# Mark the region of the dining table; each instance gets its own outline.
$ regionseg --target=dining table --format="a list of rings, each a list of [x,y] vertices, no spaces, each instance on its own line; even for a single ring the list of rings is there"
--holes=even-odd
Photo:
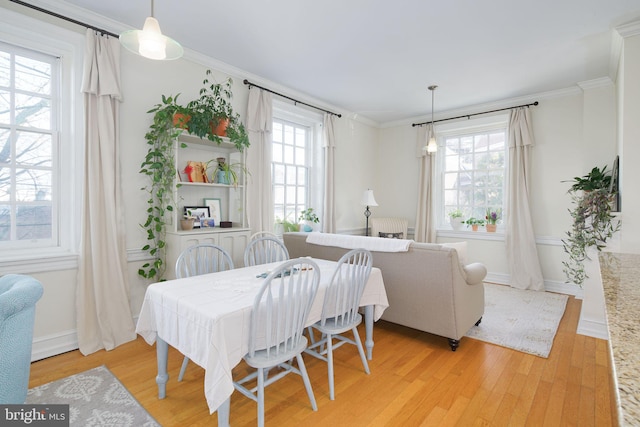
[[[155,283],[148,286],[135,330],[150,345],[156,344],[156,353],[158,370],[156,378],[159,400],[166,397],[168,346],[173,347],[205,370],[204,382],[205,396],[211,414],[218,411],[218,426],[229,426],[230,398],[234,390],[232,370],[248,352],[249,342],[249,326],[254,299],[265,280],[266,274],[281,264],[276,262]],[[388,305],[381,269],[373,267],[360,300],[365,322],[365,344],[368,360],[373,358],[373,323],[379,319]],[[334,261],[310,258],[320,269],[319,287],[308,317],[307,327],[321,319],[324,295],[338,264]]]

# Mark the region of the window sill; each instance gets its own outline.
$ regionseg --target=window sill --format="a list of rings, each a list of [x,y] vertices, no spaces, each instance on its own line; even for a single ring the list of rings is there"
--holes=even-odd
[[[471,229],[465,230],[459,230],[457,231],[449,229],[440,229],[436,232],[437,237],[450,238],[459,238],[467,240],[479,240],[500,241],[504,241],[504,231],[499,229],[495,232],[488,232],[482,227],[479,231],[472,231]]]
[[[29,253],[14,253],[10,256],[3,255],[0,264],[0,274],[9,274],[13,273],[28,274],[42,272],[77,269],[79,255],[61,250],[48,249],[50,250],[36,251],[31,250]]]

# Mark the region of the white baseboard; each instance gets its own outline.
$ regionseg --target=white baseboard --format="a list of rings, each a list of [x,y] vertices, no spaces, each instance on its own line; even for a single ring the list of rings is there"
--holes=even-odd
[[[577,334],[588,336],[605,340],[609,340],[608,328],[607,324],[599,321],[595,321],[587,319],[580,318],[576,332]]]
[[[583,290],[578,286],[573,284],[550,280],[545,280],[544,283],[545,287],[545,291],[549,292],[560,293],[573,296],[577,299],[582,299],[583,295]],[[510,276],[507,274],[493,273],[489,272],[485,278],[485,281],[505,285],[509,285],[510,281]]]
[[[69,330],[60,333],[36,338],[33,342],[32,347],[32,353],[31,362],[64,353],[70,351],[75,350],[79,348],[76,330]]]

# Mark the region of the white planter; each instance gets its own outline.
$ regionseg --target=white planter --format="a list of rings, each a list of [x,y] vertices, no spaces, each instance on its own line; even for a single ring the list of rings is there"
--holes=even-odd
[[[464,224],[464,219],[460,217],[456,218],[450,218],[450,223],[453,230],[457,231],[461,230]]]

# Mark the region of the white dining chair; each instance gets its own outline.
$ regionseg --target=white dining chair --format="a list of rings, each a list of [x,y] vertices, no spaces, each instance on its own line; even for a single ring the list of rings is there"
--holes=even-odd
[[[269,237],[278,238],[278,235],[275,233],[267,231],[258,231],[250,236],[249,241],[259,238],[264,237]]]
[[[258,403],[258,426],[264,426],[264,388],[291,373],[296,373],[302,377],[313,410],[317,412],[317,406],[302,355],[308,343],[307,338],[303,335],[306,322],[319,285],[320,273],[317,263],[307,258],[299,258],[282,263],[266,277],[254,301],[249,328],[249,351],[244,357],[245,362],[257,370],[234,383],[234,388],[247,397]],[[269,377],[268,373],[275,367],[281,368],[275,374]],[[293,357],[297,362],[297,369],[293,364]]]
[[[197,244],[187,248],[181,253],[176,262],[175,269],[175,274],[177,279],[234,269],[233,261],[229,253],[221,247],[213,244]],[[182,381],[190,358],[185,356],[179,374],[178,381]]]
[[[311,335],[313,328],[323,334],[321,339],[313,342],[305,352],[328,363],[328,374],[330,398],[333,401],[335,396],[334,387],[333,350],[347,343],[355,345],[358,350],[365,372],[370,373],[364,350],[357,329],[362,320],[362,316],[358,311],[361,297],[370,274],[372,266],[372,255],[367,249],[355,249],[346,253],[339,261],[325,294],[324,299],[321,320],[312,325],[310,329]],[[353,339],[342,335],[350,330],[353,334]],[[334,348],[333,344],[333,338],[339,341]]]
[[[244,266],[250,266],[264,264],[272,262],[285,261],[289,259],[289,254],[287,249],[281,240],[271,237],[258,237],[258,238],[251,240],[245,249],[244,256]]]

